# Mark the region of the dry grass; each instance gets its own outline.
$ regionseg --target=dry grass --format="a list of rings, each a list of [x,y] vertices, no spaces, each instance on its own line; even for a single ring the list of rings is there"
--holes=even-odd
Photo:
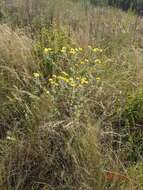
[[[48,3],[43,0],[29,5],[22,1],[18,1],[19,9],[15,8],[15,16],[10,10],[6,19],[8,24],[2,24],[0,26],[0,138],[0,189],[5,190],[103,190],[110,189],[114,190],[127,189],[142,189],[142,182],[140,176],[143,175],[142,167],[138,163],[142,162],[142,148],[141,144],[142,136],[142,130],[137,129],[136,126],[142,125],[142,84],[143,80],[142,75],[142,23],[139,18],[131,13],[123,13],[122,11],[110,8],[94,8],[88,4],[86,8],[82,3],[73,3],[69,1],[48,1]],[[67,62],[74,64],[74,62],[79,58],[70,56],[68,61],[59,51],[63,46],[76,46],[87,47],[90,43],[94,46],[103,48],[103,52],[100,57],[101,63],[96,65],[96,75],[93,71],[94,66],[86,70],[90,79],[90,83],[81,90],[77,90],[73,88],[66,89],[64,85],[59,88],[52,88],[48,82],[49,76],[51,77],[53,71],[47,74],[45,63],[50,63],[54,62],[58,71],[64,69],[72,73],[71,66],[67,67]],[[42,49],[52,47],[55,51],[47,62]],[[134,175],[134,161],[139,168],[139,172]],[[35,72],[40,74],[40,77],[35,79],[33,75]],[[87,49],[81,58],[87,58]],[[26,27],[19,29],[16,25],[22,26],[26,25]],[[101,78],[97,83],[96,76]],[[134,133],[134,129],[141,134]],[[79,72],[82,73],[82,66]]]

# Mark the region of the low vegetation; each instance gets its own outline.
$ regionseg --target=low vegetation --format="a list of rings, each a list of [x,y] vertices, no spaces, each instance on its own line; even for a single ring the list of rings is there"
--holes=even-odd
[[[102,190],[110,189],[115,190],[142,190],[143,186],[143,92],[142,62],[143,56],[142,52],[143,44],[142,32],[143,28],[142,19],[131,12],[126,13],[115,8],[107,7],[95,7],[88,3],[61,0],[59,5],[59,0],[39,1],[29,1],[19,1],[18,5],[14,3],[12,7],[1,5],[0,44],[0,158],[0,189],[5,190]]]

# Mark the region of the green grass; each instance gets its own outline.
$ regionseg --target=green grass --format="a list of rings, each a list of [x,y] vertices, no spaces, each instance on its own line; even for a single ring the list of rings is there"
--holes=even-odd
[[[120,10],[107,7],[93,7],[88,3],[86,8],[84,4],[68,1],[61,1],[59,7],[59,1],[45,1],[43,0],[29,6],[19,1],[18,7],[12,9],[4,7],[1,8],[4,14],[0,27],[0,141],[0,189],[5,190],[99,190],[111,189],[115,190],[138,189],[142,189],[142,179],[143,175],[142,162],[142,154],[143,146],[142,142],[143,132],[142,124],[143,116],[142,112],[143,106],[143,101],[142,84],[143,80],[142,73],[142,20],[131,12],[125,13]]]

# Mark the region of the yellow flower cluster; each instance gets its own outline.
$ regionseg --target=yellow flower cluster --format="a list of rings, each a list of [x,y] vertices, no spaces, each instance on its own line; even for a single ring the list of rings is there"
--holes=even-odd
[[[92,51],[96,53],[99,53],[97,52],[102,53],[103,51],[103,50],[98,48],[93,48]]]
[[[74,55],[79,52],[83,51],[83,48],[79,47],[80,48],[70,48],[68,52],[67,50],[69,49],[66,47],[62,47],[61,51],[60,49],[61,53],[64,53],[69,52],[69,53]],[[102,49],[98,48],[93,48],[93,47],[89,45],[88,48],[94,52],[97,53],[101,53],[104,51]],[[44,51],[45,55],[46,54],[52,51],[52,48],[45,48]]]
[[[80,47],[78,48],[72,48],[68,49],[68,48],[64,46],[65,47],[61,47],[63,48],[59,51],[62,53],[66,53],[73,54],[73,55],[77,53],[82,51],[84,49]],[[52,48],[45,48],[44,51],[45,55],[46,54],[52,51]]]
[[[62,49],[60,51],[63,53],[69,52],[69,53],[74,55],[79,52],[83,50],[84,49],[80,47],[78,48],[70,48],[68,52],[67,49],[67,47],[62,47]]]
[[[59,84],[57,82],[54,77],[52,78],[50,78],[49,81],[52,86],[59,86]]]
[[[49,79],[50,84],[54,86],[59,86],[61,82],[63,82],[68,85],[72,87],[82,87],[83,85],[87,85],[89,82],[86,77],[76,77],[74,78],[69,76],[69,74],[67,74],[67,73],[63,71],[61,74],[62,75],[55,76],[57,75],[53,75],[52,78]]]
[[[85,59],[79,62],[81,63],[79,64],[84,65],[90,63],[90,61],[87,59]],[[92,60],[91,63],[97,64],[101,64],[102,63],[100,59],[97,59],[93,62]]]
[[[95,46],[93,49],[93,47],[89,45],[88,48],[94,52],[97,53],[102,53],[103,51],[103,50],[99,48],[95,48]]]
[[[96,81],[100,81],[101,80],[100,77],[96,76],[96,70],[98,66],[97,66],[99,63],[99,67],[102,62],[99,57],[99,60],[97,54],[103,52],[103,50],[99,48],[93,47],[89,45],[89,47],[88,45],[89,50],[87,49],[86,48],[84,53],[84,49],[80,47],[66,47],[64,46],[58,50],[62,55],[63,56],[60,55],[57,60],[58,60],[59,63],[61,59],[64,64],[65,68],[70,69],[68,70],[74,71],[74,75],[70,75],[64,71],[57,75],[52,75],[52,77],[48,80],[51,85],[51,86],[56,87],[65,85],[63,86],[67,87],[76,87],[76,88],[85,86],[86,85],[89,83],[89,78],[88,78],[84,75],[92,74],[96,79]],[[51,48],[45,48],[44,51],[44,52],[47,56],[49,52],[49,56],[50,54],[51,50],[53,53],[53,49]],[[34,77],[36,78],[40,77],[39,73],[33,73]],[[71,64],[67,66],[69,67],[66,67],[65,63],[69,63]],[[76,59],[73,59],[74,54],[76,57]],[[60,68],[58,69],[60,70],[62,69]],[[64,58],[64,59],[61,58],[65,57]],[[57,62],[56,60],[55,64]],[[83,52],[82,54],[80,53]],[[58,70],[56,71],[59,72]]]
[[[81,63],[79,64],[83,65],[89,63],[89,60],[87,59],[85,59],[79,62]]]

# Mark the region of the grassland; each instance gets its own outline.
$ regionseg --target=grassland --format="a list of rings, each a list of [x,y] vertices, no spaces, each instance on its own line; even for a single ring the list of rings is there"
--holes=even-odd
[[[120,10],[109,7],[95,7],[87,3],[67,1],[63,0],[33,1],[29,5],[27,0],[20,1],[12,7],[8,7],[1,3],[0,46],[0,190],[123,190],[143,190],[143,184],[143,68],[143,22],[141,18],[131,12],[126,13]]]

